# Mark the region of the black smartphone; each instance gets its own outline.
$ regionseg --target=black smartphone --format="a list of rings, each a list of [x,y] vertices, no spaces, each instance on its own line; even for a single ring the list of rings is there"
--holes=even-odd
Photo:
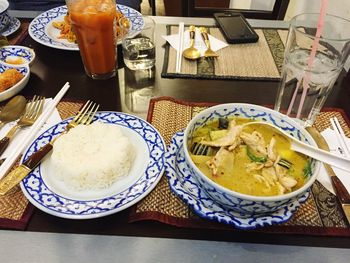
[[[253,43],[258,41],[259,37],[253,29],[249,24],[242,14],[235,12],[224,12],[222,13],[214,13],[214,17],[220,28],[225,37],[226,41],[231,44],[244,43]]]

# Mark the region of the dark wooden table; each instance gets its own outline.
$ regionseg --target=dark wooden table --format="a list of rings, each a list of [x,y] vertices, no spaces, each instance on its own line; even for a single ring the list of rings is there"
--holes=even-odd
[[[341,238],[295,236],[291,235],[286,236],[280,233],[272,234],[267,234],[260,231],[242,231],[238,230],[228,231],[179,228],[155,222],[144,221],[131,224],[127,222],[129,210],[105,217],[91,220],[71,220],[55,217],[36,209],[28,227],[27,231],[66,233],[76,233],[87,234],[178,238],[192,239],[236,241],[258,243],[285,244],[316,246],[343,247],[350,247],[349,239]],[[72,86],[64,97],[73,100],[84,100],[92,99],[101,105],[101,110],[109,110],[122,111],[122,99],[119,90],[119,81],[118,76],[112,79],[100,81],[91,79],[85,75],[79,53],[51,48],[39,44],[27,36],[21,44],[34,48],[36,55],[36,60],[31,69],[31,76],[27,85],[20,94],[27,96],[37,94],[49,97],[54,97],[67,80]],[[163,42],[159,40],[157,48],[157,63],[155,75],[154,86],[157,91],[157,95],[168,96],[190,101],[199,101],[223,103],[228,102],[246,102],[273,106],[278,82],[238,81],[219,81],[172,79],[161,79],[160,74],[164,52],[162,46]],[[349,95],[343,85],[338,81],[327,101],[326,106],[344,108],[349,116]],[[122,66],[121,55],[118,47],[119,66]]]

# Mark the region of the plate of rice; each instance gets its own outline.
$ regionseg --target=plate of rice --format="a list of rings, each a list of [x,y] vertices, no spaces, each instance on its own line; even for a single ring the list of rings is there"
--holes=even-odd
[[[45,131],[29,146],[22,158],[21,163],[43,146],[57,137],[52,151],[45,158],[21,183],[21,189],[30,202],[39,209],[52,215],[64,218],[77,219],[87,219],[105,216],[124,210],[142,199],[151,192],[159,181],[164,171],[165,163],[164,157],[166,148],[164,141],[158,131],[149,123],[135,116],[118,112],[97,112],[93,124],[87,126],[81,125],[58,137],[63,131],[72,118],[64,120]]]

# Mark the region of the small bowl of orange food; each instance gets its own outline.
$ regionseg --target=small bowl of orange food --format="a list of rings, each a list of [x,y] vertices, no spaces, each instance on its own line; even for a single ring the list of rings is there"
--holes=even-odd
[[[9,65],[23,66],[24,65],[32,65],[32,64],[35,59],[35,53],[33,49],[28,47],[15,45],[9,45],[1,47],[0,48],[0,60],[2,64]]]
[[[24,88],[27,83],[28,83],[30,75],[30,70],[28,65],[16,66],[18,65],[8,65],[1,62],[0,65],[0,101],[3,101],[15,95]]]

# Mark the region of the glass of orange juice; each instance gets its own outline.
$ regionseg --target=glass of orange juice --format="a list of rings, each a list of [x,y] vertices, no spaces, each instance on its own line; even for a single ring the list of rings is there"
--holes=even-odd
[[[66,0],[69,16],[71,21],[72,29],[75,34],[86,74],[93,79],[107,79],[116,75],[116,37],[115,33],[116,23],[116,0]]]

